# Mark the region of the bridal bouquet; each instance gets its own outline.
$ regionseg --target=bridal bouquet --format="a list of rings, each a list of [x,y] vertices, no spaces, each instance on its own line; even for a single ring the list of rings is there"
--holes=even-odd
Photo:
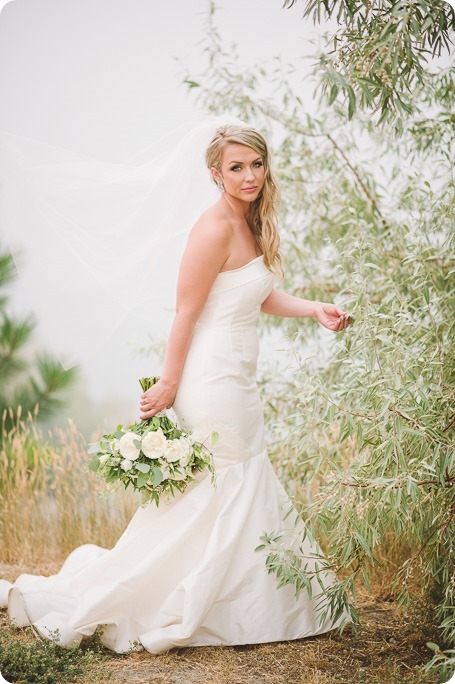
[[[154,500],[158,507],[161,495],[169,494],[175,497],[175,490],[183,492],[191,481],[196,481],[194,474],[208,467],[214,482],[214,472],[211,453],[203,442],[196,441],[189,430],[181,429],[166,416],[163,411],[151,418],[126,427],[119,425],[116,431],[110,434],[105,434],[98,442],[89,444],[88,452],[92,457],[87,465],[90,470],[95,471],[106,480],[109,489],[116,488],[120,481],[126,488],[130,485],[142,494],[144,505]],[[144,392],[155,384],[159,378],[153,377],[139,380]],[[212,444],[217,440],[217,433],[211,433]]]

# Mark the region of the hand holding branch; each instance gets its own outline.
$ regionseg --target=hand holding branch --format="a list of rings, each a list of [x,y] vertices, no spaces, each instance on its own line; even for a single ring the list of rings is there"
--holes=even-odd
[[[337,332],[344,329],[353,322],[353,318],[346,312],[336,305],[322,302],[317,304],[314,311],[314,316],[319,323],[328,329]]]

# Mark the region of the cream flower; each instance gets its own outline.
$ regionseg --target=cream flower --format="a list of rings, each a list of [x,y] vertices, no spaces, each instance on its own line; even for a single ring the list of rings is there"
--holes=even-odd
[[[110,454],[105,454],[101,456],[100,455],[99,460],[100,464],[104,465],[109,458],[110,458]]]
[[[158,459],[165,454],[167,441],[165,436],[160,427],[158,430],[147,433],[142,440],[142,451],[147,458],[154,459]]]
[[[186,440],[178,439],[168,440],[167,445],[166,451],[164,455],[165,460],[169,462],[173,462],[180,461],[181,458],[188,454],[189,450],[189,446]]]
[[[132,461],[136,460],[139,456],[140,450],[134,443],[134,441],[140,441],[140,436],[132,432],[126,432],[120,439],[118,443],[118,448],[122,456],[126,459]]]
[[[179,465],[184,468],[188,465],[191,455],[190,447],[188,444],[187,447],[185,451],[181,456],[179,460]]]
[[[132,461],[127,459],[123,459],[120,464],[120,466],[124,471],[128,471],[132,468],[133,464],[133,462]]]

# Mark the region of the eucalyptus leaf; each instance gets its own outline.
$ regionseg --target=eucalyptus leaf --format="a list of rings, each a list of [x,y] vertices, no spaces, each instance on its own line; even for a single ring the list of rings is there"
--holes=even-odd
[[[135,469],[141,472],[142,473],[149,473],[150,469],[150,466],[151,465],[140,462],[135,461],[134,465]]]
[[[101,464],[98,458],[93,458],[88,461],[87,466],[89,470],[95,472],[99,470]]]
[[[151,475],[150,473],[149,478],[154,486],[158,486],[163,480],[163,474],[160,468],[156,467],[157,466],[152,466],[151,471]]]
[[[142,489],[144,487],[147,482],[149,477],[148,473],[146,473],[142,472],[138,474],[136,482],[136,486],[138,489]]]

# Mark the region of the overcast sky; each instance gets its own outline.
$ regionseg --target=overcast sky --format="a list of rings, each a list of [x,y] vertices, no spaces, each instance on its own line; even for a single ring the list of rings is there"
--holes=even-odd
[[[146,0],[13,0],[3,8],[0,17],[0,83],[3,105],[0,115],[0,122],[3,128],[111,160],[122,159],[140,149],[161,130],[165,130],[193,116],[197,110],[191,97],[181,83],[182,78],[175,56],[196,69],[202,63],[199,43],[204,36],[208,0],[176,0],[164,3]],[[302,36],[314,35],[312,24],[300,20],[300,6],[283,11],[280,0],[220,0],[217,21],[227,46],[235,40],[246,67],[280,54],[285,60],[294,61],[309,49]]]

